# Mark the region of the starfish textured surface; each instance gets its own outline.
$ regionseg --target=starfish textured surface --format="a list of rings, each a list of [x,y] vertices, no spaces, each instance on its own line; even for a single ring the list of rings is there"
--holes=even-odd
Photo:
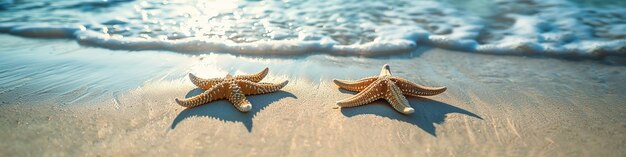
[[[200,88],[205,90],[205,92],[193,97],[185,99],[176,99],[176,102],[180,105],[186,107],[194,107],[217,100],[225,99],[231,102],[239,111],[244,112],[250,111],[252,107],[250,103],[245,96],[248,95],[252,95],[268,93],[277,91],[284,87],[288,82],[287,80],[279,84],[267,83],[258,83],[268,74],[268,68],[265,68],[264,70],[256,74],[248,75],[240,75],[234,76],[228,75],[224,78],[202,79],[190,73],[189,77],[193,84],[194,84]]]
[[[414,109],[409,105],[408,101],[403,95],[414,96],[430,96],[439,94],[445,92],[447,88],[445,87],[428,87],[419,85],[402,78],[392,76],[389,65],[385,64],[382,68],[379,76],[367,77],[356,81],[340,80],[333,80],[334,83],[341,88],[359,93],[354,96],[337,102],[337,105],[344,107],[353,107],[363,105],[379,99],[384,99],[388,101],[395,110],[404,114],[410,114],[414,112]]]

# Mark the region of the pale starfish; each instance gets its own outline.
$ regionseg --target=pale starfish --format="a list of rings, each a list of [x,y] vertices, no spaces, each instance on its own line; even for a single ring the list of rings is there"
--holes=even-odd
[[[405,79],[397,77],[391,75],[389,65],[385,64],[382,68],[379,76],[367,77],[356,81],[338,80],[333,80],[333,82],[341,88],[359,93],[352,97],[337,102],[337,105],[343,107],[353,107],[363,105],[379,99],[384,99],[388,101],[394,109],[404,114],[410,114],[414,112],[414,109],[410,106],[408,101],[403,95],[414,96],[430,96],[442,93],[446,90],[446,87],[427,87],[415,84]]]
[[[265,68],[264,70],[256,74],[248,75],[242,75],[234,76],[228,75],[224,78],[205,79],[197,77],[190,73],[189,77],[193,84],[206,91],[196,96],[185,99],[176,99],[176,102],[180,105],[186,107],[194,107],[217,100],[226,99],[232,103],[239,111],[244,112],[250,111],[252,107],[250,103],[246,98],[245,95],[251,95],[268,93],[277,91],[285,86],[289,81],[285,81],[279,84],[265,83],[257,83],[260,81],[268,74],[268,68]]]

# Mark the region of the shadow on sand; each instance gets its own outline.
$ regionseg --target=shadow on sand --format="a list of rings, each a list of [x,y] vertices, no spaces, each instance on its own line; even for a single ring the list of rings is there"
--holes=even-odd
[[[253,127],[252,120],[256,113],[263,109],[273,102],[277,101],[284,98],[289,97],[296,99],[298,98],[295,95],[281,90],[273,93],[258,95],[246,96],[252,105],[252,109],[248,113],[243,113],[239,111],[229,102],[225,100],[215,101],[208,104],[202,105],[197,107],[185,109],[178,114],[172,123],[170,128],[173,129],[182,121],[187,118],[194,117],[212,117],[223,121],[240,122],[244,125],[249,132],[251,132]],[[197,88],[187,93],[186,98],[188,98],[199,94],[204,91],[201,89]]]
[[[411,105],[415,110],[414,114],[406,115],[402,114],[396,111],[384,100],[378,100],[370,104],[349,108],[341,108],[341,113],[345,116],[350,117],[360,115],[372,114],[409,123],[414,125],[422,129],[435,137],[436,133],[434,123],[441,124],[443,123],[447,114],[452,113],[458,113],[463,114],[483,120],[480,116],[463,109],[455,107],[446,103],[424,98],[406,97]]]

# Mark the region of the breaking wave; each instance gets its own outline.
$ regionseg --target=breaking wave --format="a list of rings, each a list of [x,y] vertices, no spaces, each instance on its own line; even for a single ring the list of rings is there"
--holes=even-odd
[[[179,52],[218,52],[261,55],[266,54],[293,55],[316,53],[369,56],[411,52],[417,48],[425,46],[469,52],[494,54],[571,56],[597,58],[608,56],[626,56],[626,7],[611,7],[581,6],[572,2],[559,0],[530,1],[501,0],[493,2],[476,1],[481,7],[471,7],[456,5],[454,1],[437,2],[404,0],[383,2],[379,1],[344,0],[316,1],[227,1],[179,2],[111,1],[59,2],[0,3],[0,32],[21,36],[40,38],[63,38],[74,39],[80,44],[111,49],[132,50],[163,50]]]

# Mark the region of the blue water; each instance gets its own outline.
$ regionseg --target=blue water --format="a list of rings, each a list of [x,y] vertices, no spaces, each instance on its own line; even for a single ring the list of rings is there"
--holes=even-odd
[[[361,0],[340,0],[318,1],[304,0],[282,1],[150,1],[115,0],[77,1],[70,0],[60,1],[49,0],[17,1],[0,1],[0,32],[16,35],[39,38],[66,38],[73,39],[84,45],[113,49],[136,50],[163,50],[181,52],[216,52],[250,54],[268,54],[291,55],[321,53],[336,55],[383,55],[410,52],[420,47],[436,47],[467,52],[498,54],[570,56],[595,58],[626,55],[626,2],[579,0],[570,1],[556,0],[517,1],[513,0],[462,0],[428,1],[401,0],[391,1]]]

